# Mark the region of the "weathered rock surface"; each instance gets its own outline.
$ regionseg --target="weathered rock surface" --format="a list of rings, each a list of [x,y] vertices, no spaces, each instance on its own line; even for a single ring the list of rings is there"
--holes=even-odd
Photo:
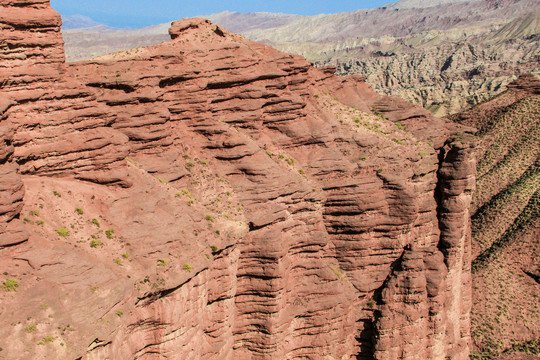
[[[262,13],[243,14],[226,12],[210,15],[209,19],[252,40],[263,42],[283,51],[302,55],[319,66],[336,65],[338,75],[361,74],[377,93],[398,97],[422,106],[439,117],[457,113],[488,100],[506,90],[506,86],[522,74],[530,73],[539,74],[540,0],[519,0],[433,1],[406,0],[373,9],[326,15],[308,16]],[[166,40],[169,24],[161,24],[145,28],[129,30],[116,30],[100,27],[64,31],[68,61],[87,59],[115,51],[160,43]]]
[[[398,99],[379,96],[359,77],[336,78],[333,68],[316,69],[304,59],[243,38],[200,18],[174,22],[170,32],[174,41],[67,65],[63,61],[58,15],[49,9],[48,1],[20,2],[1,0],[2,13],[12,12],[22,26],[2,19],[0,41],[7,44],[0,66],[5,67],[0,89],[3,119],[0,177],[8,179],[0,185],[0,249],[3,289],[0,293],[0,336],[3,342],[0,358],[133,359],[294,359],[368,359],[469,358],[471,294],[469,205],[474,187],[475,168],[467,128],[437,118]],[[26,242],[13,228],[29,234]]]

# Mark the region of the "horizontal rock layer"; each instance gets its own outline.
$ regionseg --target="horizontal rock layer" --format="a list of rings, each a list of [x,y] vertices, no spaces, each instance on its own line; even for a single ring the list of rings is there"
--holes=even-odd
[[[315,69],[304,59],[242,38],[202,19],[188,19],[173,23],[170,43],[115,54],[66,66],[58,55],[42,65],[22,62],[21,69],[59,69],[49,77],[32,76],[26,91],[18,81],[1,86],[1,96],[13,100],[3,109],[6,138],[0,170],[9,179],[1,219],[9,226],[18,219],[31,236],[23,244],[0,226],[6,281],[16,279],[17,291],[2,291],[0,314],[6,321],[0,333],[8,341],[0,356],[13,356],[23,351],[30,357],[103,359],[186,358],[217,359],[361,358],[390,359],[442,358],[463,359],[468,358],[470,296],[470,230],[468,212],[475,169],[465,129],[439,119],[405,102],[376,95],[360,77],[336,78],[332,68]],[[26,5],[44,12],[29,11],[26,24],[51,25],[47,2]],[[55,30],[47,32],[50,44],[58,44]],[[1,5],[10,10],[24,8],[2,0]],[[4,26],[1,39],[7,38],[10,29]],[[464,139],[454,139],[460,130]],[[14,312],[13,303],[23,304]]]

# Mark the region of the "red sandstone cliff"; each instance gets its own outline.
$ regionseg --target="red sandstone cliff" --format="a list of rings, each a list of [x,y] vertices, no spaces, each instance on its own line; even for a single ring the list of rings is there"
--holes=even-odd
[[[63,60],[59,18],[46,1],[0,0],[0,179],[0,257],[5,291],[0,291],[0,338],[4,339],[0,358],[128,359],[425,359],[468,359],[471,297],[469,207],[476,170],[465,131],[401,100],[376,95],[359,77],[337,78],[331,69],[317,69],[299,56],[285,54],[233,34],[202,19],[176,21],[170,30],[173,41],[152,47],[135,49],[67,66]]]

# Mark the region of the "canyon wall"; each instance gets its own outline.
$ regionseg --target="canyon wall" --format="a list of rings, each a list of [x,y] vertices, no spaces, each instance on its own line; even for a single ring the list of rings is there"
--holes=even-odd
[[[399,99],[376,95],[360,76],[336,77],[334,68],[316,69],[302,57],[283,53],[230,32],[203,19],[186,19],[171,24],[171,42],[145,48],[138,48],[68,65],[64,61],[59,17],[45,1],[0,0],[0,131],[3,140],[0,144],[0,273],[1,359],[26,358],[91,359],[467,359],[469,354],[471,293],[470,203],[476,177],[470,137],[472,129],[435,118],[428,112]]]

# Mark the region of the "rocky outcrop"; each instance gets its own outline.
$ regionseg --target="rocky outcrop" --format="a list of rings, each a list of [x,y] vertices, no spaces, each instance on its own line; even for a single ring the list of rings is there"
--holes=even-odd
[[[0,135],[2,140],[0,143],[0,229],[0,247],[4,247],[11,246],[22,243],[28,239],[28,235],[19,218],[20,213],[22,209],[22,202],[24,195],[24,190],[22,181],[18,172],[18,166],[9,161],[14,149],[12,145],[13,135],[13,129],[10,123],[5,119],[4,113],[14,103],[4,98],[0,98]]]
[[[2,166],[17,164],[25,190],[20,216],[29,235],[28,241],[0,249],[4,269],[0,334],[6,340],[0,355],[9,358],[24,353],[28,358],[141,359],[147,358],[256,359],[328,358],[387,359],[440,358],[467,359],[469,350],[470,272],[470,230],[468,212],[475,169],[467,136],[472,130],[436,118],[402,101],[377,95],[360,77],[336,78],[333,68],[316,69],[304,59],[243,38],[200,18],[175,21],[170,30],[173,41],[152,47],[126,51],[71,65],[51,59],[57,71],[48,78],[29,78],[39,96],[7,81],[0,90],[15,102],[4,111],[13,139]],[[28,23],[40,23],[39,12],[28,11]],[[46,2],[26,5],[29,9],[48,6]],[[15,29],[3,28],[2,40]],[[2,7],[12,9],[13,3],[3,0]],[[51,44],[59,33],[48,33]]]

